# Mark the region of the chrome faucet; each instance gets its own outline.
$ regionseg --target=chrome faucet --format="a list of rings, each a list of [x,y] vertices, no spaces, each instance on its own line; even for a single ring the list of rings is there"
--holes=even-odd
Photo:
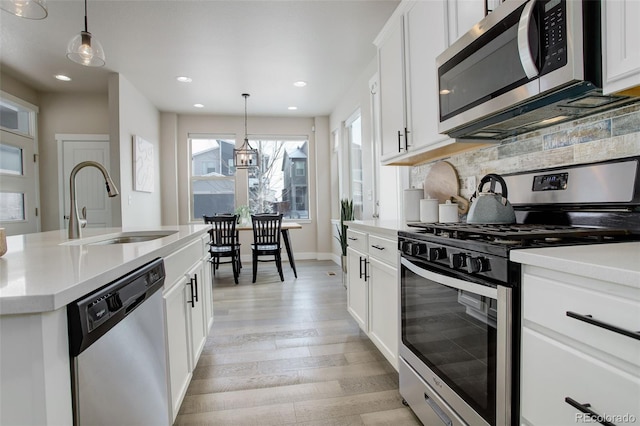
[[[97,162],[93,161],[85,161],[77,164],[72,170],[70,176],[70,211],[68,233],[69,239],[77,239],[81,238],[81,228],[85,227],[87,223],[86,218],[86,208],[83,208],[83,215],[82,219],[79,218],[76,197],[75,178],[77,173],[83,168],[89,166],[95,167],[101,171],[105,180],[107,193],[109,197],[114,197],[120,194],[119,193],[108,172],[104,166]]]

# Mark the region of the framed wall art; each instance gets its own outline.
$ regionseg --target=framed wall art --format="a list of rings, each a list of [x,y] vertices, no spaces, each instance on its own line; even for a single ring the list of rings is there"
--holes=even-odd
[[[144,192],[154,192],[154,147],[152,143],[138,136],[134,135],[133,138],[133,166],[134,190]]]

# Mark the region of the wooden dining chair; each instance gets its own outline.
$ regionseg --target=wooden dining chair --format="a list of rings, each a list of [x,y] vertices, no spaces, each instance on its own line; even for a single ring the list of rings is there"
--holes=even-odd
[[[281,281],[284,281],[281,258],[281,236],[282,214],[257,214],[251,216],[253,229],[252,260],[253,258],[253,283],[256,283],[257,269],[258,262],[262,262],[275,261],[276,265]],[[273,256],[273,259],[259,260],[263,256]]]
[[[212,277],[214,277],[216,271],[221,263],[231,263],[235,284],[238,284],[238,277],[241,268],[240,255],[240,245],[236,226],[238,215],[223,215],[209,216],[203,215],[204,223],[213,225],[209,231],[210,239],[209,248]],[[221,258],[230,258],[229,261],[222,262]]]

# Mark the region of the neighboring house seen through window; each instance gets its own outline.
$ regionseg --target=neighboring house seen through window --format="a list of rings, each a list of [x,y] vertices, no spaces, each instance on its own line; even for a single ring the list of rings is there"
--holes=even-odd
[[[282,213],[285,219],[309,219],[309,207],[307,170],[308,164],[308,141],[303,139],[289,140],[282,140],[276,139],[270,140],[260,139],[250,141],[251,146],[258,149],[260,162],[259,167],[255,169],[250,169],[248,182],[249,190],[249,208],[252,213]]]
[[[190,185],[190,196],[192,219],[201,220],[203,215],[212,216],[218,214],[235,212],[235,180],[233,164],[233,150],[235,146],[235,140],[231,138],[208,135],[192,136],[189,140],[191,162]]]

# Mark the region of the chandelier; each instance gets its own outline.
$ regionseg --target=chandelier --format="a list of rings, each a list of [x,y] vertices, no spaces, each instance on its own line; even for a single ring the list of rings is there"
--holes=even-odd
[[[242,146],[238,149],[234,149],[234,165],[236,169],[249,169],[258,167],[259,158],[257,149],[253,149],[249,143],[247,129],[247,99],[250,95],[245,93],[241,95],[245,98],[245,113],[244,117],[245,129],[245,137]]]

